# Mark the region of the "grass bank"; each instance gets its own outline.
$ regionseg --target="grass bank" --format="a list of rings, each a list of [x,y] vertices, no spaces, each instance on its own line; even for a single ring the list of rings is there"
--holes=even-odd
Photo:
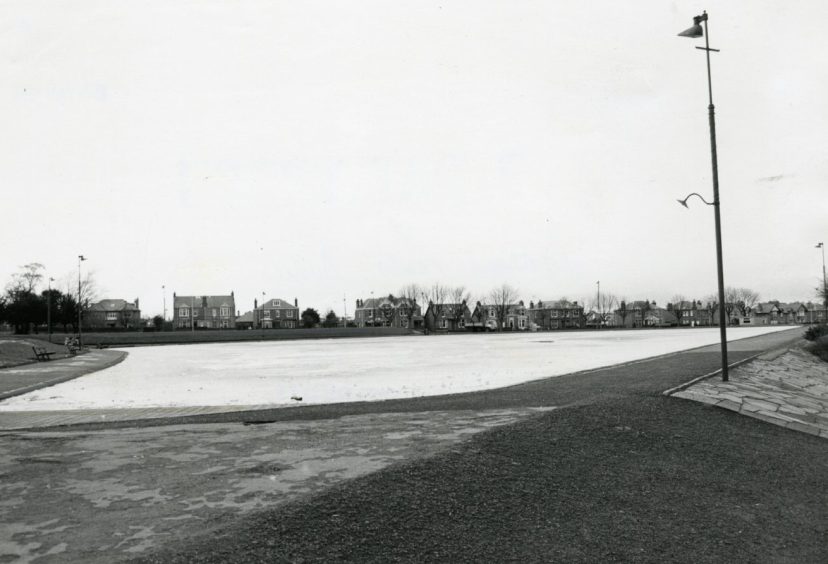
[[[84,344],[91,347],[99,346],[128,346],[174,344],[227,342],[340,338],[399,336],[415,334],[412,330],[395,328],[314,328],[312,329],[207,330],[193,332],[186,330],[163,332],[84,332],[83,337]],[[39,339],[45,341],[48,337],[44,334],[27,336],[31,340]],[[62,341],[64,334],[52,334],[52,341]]]

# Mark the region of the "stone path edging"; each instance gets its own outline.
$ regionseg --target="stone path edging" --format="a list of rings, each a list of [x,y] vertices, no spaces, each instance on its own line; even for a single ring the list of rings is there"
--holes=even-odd
[[[719,370],[666,391],[662,394],[714,406],[796,431],[828,439],[828,366],[795,345],[758,354],[733,365],[742,365],[740,370],[734,371],[729,382],[720,382],[711,379]]]

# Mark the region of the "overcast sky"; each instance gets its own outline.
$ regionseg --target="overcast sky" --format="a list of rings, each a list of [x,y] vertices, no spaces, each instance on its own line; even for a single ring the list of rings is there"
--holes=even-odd
[[[23,264],[38,261],[57,279],[77,276],[77,254],[86,255],[104,298],[140,298],[144,315],[161,312],[164,284],[170,316],[172,294],[225,294],[235,290],[237,309],[245,312],[262,292],[322,310],[353,311],[355,299],[396,292],[407,282],[465,285],[478,297],[504,281],[516,286],[524,299],[590,298],[597,288],[631,299],[649,298],[664,306],[674,293],[700,299],[716,290],[716,267],[713,210],[694,198],[688,211],[675,202],[692,191],[712,199],[705,59],[698,40],[677,37],[703,9],[708,9],[713,70],[713,95],[716,106],[726,285],[753,287],[765,299],[811,299],[822,271],[817,241],[828,241],[828,3],[820,0],[785,3],[758,0],[691,2],[478,1],[130,1],[20,1],[0,1],[0,178],[3,212],[0,276],[4,282]]]

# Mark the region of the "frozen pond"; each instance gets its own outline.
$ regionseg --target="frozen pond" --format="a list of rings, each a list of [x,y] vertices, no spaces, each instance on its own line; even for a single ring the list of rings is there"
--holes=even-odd
[[[182,406],[269,405],[296,404],[290,396],[301,396],[304,404],[377,400],[463,392],[500,387],[717,343],[720,335],[716,328],[676,330],[646,330],[594,332],[563,332],[307,340],[181,345],[130,348],[127,360],[109,369],[1,402],[0,410],[5,411]],[[791,328],[766,326],[728,330],[729,341]]]

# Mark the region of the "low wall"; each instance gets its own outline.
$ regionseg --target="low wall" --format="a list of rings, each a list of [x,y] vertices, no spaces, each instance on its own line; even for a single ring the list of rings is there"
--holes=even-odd
[[[194,332],[186,330],[163,332],[127,332],[83,333],[84,345],[91,347],[99,346],[119,346],[200,343],[246,341],[283,340],[395,336],[411,335],[416,333],[408,329],[392,328],[315,328],[311,329],[199,330]],[[66,335],[62,333],[52,333],[52,342],[62,343]],[[27,337],[46,340],[48,335],[40,334]]]

